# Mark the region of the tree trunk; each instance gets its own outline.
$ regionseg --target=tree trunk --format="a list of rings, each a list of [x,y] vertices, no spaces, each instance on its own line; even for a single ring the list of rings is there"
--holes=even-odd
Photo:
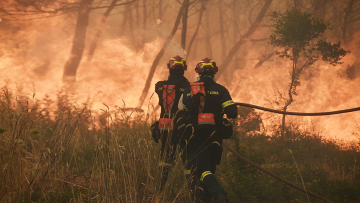
[[[139,29],[141,25],[140,24],[140,19],[139,4],[140,0],[136,1],[135,8],[135,12],[136,18],[135,16],[136,22],[136,26],[137,30]],[[136,36],[133,42],[134,44],[135,50],[138,51],[143,45],[142,43],[143,39],[142,41],[142,36]],[[138,30],[137,33],[139,34]]]
[[[146,35],[145,31],[147,26],[146,27],[147,19],[147,9],[146,0],[143,0],[143,5],[142,3],[143,9],[143,24],[142,29],[143,29],[141,33],[142,33],[141,38],[141,42],[142,46],[144,46],[146,41]]]
[[[79,8],[79,14],[77,20],[73,42],[73,43],[70,56],[64,67],[63,80],[65,84],[74,83],[76,80],[76,74],[80,61],[81,61],[85,45],[86,31],[88,24],[89,18],[89,14],[91,10],[91,6],[92,0],[81,0]]]
[[[128,15],[130,11],[129,10],[127,5],[124,9],[123,17],[123,21],[122,21],[120,33],[121,35],[125,35],[127,33],[125,33],[127,25],[129,20]]]
[[[300,0],[294,0],[294,8],[296,9],[300,9],[301,4]]]
[[[354,0],[350,0],[350,1],[345,11],[344,24],[342,28],[342,37],[345,43],[347,42],[347,29],[349,21],[349,19],[348,19],[351,13],[354,2]]]
[[[162,0],[159,0],[159,17],[158,17],[161,21],[162,17]]]
[[[237,28],[237,22],[239,22],[238,15],[238,13],[236,9],[237,7],[237,0],[233,0],[232,5],[233,3],[232,8],[232,16],[234,17],[233,24],[233,38],[230,43],[230,44],[234,44],[236,43],[239,31]],[[234,62],[233,63],[233,70],[236,70],[238,67],[238,63]],[[236,61],[236,56],[235,59]]]
[[[145,100],[147,94],[150,88],[150,85],[157,66],[162,56],[164,55],[165,51],[166,48],[172,39],[176,32],[180,23],[181,18],[185,7],[185,4],[183,4],[180,9],[174,25],[173,29],[171,33],[166,40],[163,45],[161,49],[154,60],[150,69],[150,71],[143,90],[141,95],[139,99],[139,104],[138,102],[137,108],[141,108]]]
[[[212,53],[211,38],[210,34],[211,30],[210,31],[209,16],[210,18],[209,13],[209,11],[207,11],[206,13],[205,11],[206,19],[205,23],[206,25],[206,32],[205,34],[206,38],[205,36],[206,42],[206,53],[208,58],[212,58]]]
[[[317,15],[322,19],[325,21],[326,13],[326,6],[328,1],[326,0],[315,0],[314,2],[313,0],[314,11],[313,13]]]
[[[147,4],[146,6],[146,0],[143,0],[143,28],[145,29],[146,28],[147,16],[147,6],[146,8]]]
[[[293,68],[291,76],[291,81],[288,92],[289,98],[286,102],[284,106],[283,111],[286,111],[288,106],[293,102],[292,94],[292,90],[294,85],[294,83],[296,76],[296,69],[297,59],[298,58],[294,57],[293,62]],[[285,114],[283,114],[282,123],[281,138],[284,139],[285,139]]]
[[[134,30],[133,21],[134,23],[132,12],[132,6],[133,5],[129,4],[127,5],[126,6],[127,11],[128,9],[127,16],[128,20],[129,18],[130,34],[130,38],[132,43],[134,47],[136,47],[134,34]]]
[[[264,17],[272,2],[272,0],[266,0],[264,5],[258,15],[255,21],[248,30],[240,39],[240,40],[236,42],[229,52],[222,64],[219,66],[219,70],[216,76],[216,77],[218,80],[224,71],[228,66],[232,60],[233,57],[239,49],[246,41],[256,30],[259,27],[260,23]]]
[[[221,61],[222,63],[225,59],[226,57],[226,43],[225,34],[224,25],[223,14],[222,1],[224,0],[219,0],[218,3],[219,21],[219,29],[220,35],[221,47],[221,51],[220,55],[221,57]],[[225,80],[224,81],[226,85],[229,85],[229,82],[232,80],[229,80],[229,76],[228,71],[223,71]]]
[[[139,1],[136,1],[136,6],[135,4],[136,10],[135,9],[136,15],[136,24],[137,28],[140,28],[140,18],[139,5]]]
[[[190,54],[190,51],[193,43],[197,35],[201,24],[203,13],[203,12],[205,9],[205,3],[203,3],[202,6],[201,11],[200,9],[199,19],[196,29],[193,36],[192,37],[188,47],[186,58],[187,61]]]
[[[181,46],[183,50],[185,50],[186,44],[186,40],[187,26],[188,12],[189,4],[189,0],[184,0],[183,4],[184,6],[184,14],[182,16],[182,27],[181,42]]]
[[[221,61],[224,61],[226,56],[226,43],[224,29],[223,15],[222,6],[222,0],[219,0],[218,3],[219,20],[219,22],[220,28],[219,26],[221,45]]]
[[[105,27],[106,21],[109,15],[114,8],[118,0],[113,0],[110,5],[107,9],[103,15],[101,19],[100,25],[98,30],[96,33],[95,37],[90,46],[87,58],[87,61],[91,61],[98,43],[99,40]]]
[[[266,61],[270,59],[275,53],[273,51],[272,53],[265,55],[264,55],[254,67],[254,69],[256,69],[260,67],[261,67],[262,64]]]

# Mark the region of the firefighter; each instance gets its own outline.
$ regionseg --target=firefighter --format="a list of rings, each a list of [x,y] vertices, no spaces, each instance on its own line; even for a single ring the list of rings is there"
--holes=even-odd
[[[219,186],[218,182],[214,176],[216,165],[220,164],[222,149],[222,139],[229,138],[229,131],[225,129],[229,122],[223,118],[224,113],[229,118],[237,118],[237,107],[234,103],[227,89],[223,86],[216,83],[214,77],[218,70],[215,61],[206,57],[197,64],[195,70],[199,75],[196,82],[191,84],[185,90],[179,103],[179,108],[181,104],[186,113],[187,127],[186,125],[187,139],[187,150],[188,154],[186,158],[187,160],[186,168],[188,173],[192,175],[192,184],[189,184],[190,190],[194,190],[194,184],[198,181],[201,188],[199,197],[201,201],[210,202],[212,198],[217,202],[228,202],[226,194],[223,188]],[[229,129],[232,129],[231,124]],[[189,130],[189,125],[192,128]]]
[[[161,178],[160,191],[163,190],[168,177],[169,169],[174,161],[174,157],[180,137],[176,134],[180,131],[178,129],[184,128],[186,126],[184,124],[180,125],[180,122],[178,123],[176,118],[182,117],[182,112],[179,112],[178,105],[179,99],[183,93],[184,89],[190,85],[189,81],[184,77],[184,73],[187,69],[186,60],[179,56],[174,56],[176,57],[171,58],[167,64],[167,68],[169,69],[169,75],[168,80],[160,81],[155,84],[155,91],[159,98],[159,104],[161,108],[160,119],[152,125],[152,135],[155,142],[161,142],[160,160],[159,165],[159,171]]]

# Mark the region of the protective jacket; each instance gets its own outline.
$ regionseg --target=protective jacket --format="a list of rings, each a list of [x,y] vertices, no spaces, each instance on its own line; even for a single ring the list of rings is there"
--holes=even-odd
[[[160,81],[155,84],[155,91],[157,94],[159,98],[159,104],[161,107],[161,111],[160,118],[164,118],[166,111],[166,105],[164,105],[164,95],[163,88],[164,90],[164,85],[175,85],[176,87],[176,93],[174,98],[174,103],[171,110],[171,115],[173,115],[179,110],[178,107],[178,102],[186,87],[188,87],[190,83],[189,82],[183,75],[170,75],[167,81]]]
[[[210,113],[214,114],[215,123],[218,125],[220,124],[224,114],[226,114],[228,118],[236,118],[238,114],[237,111],[237,107],[234,103],[230,95],[228,90],[223,86],[213,81],[211,77],[202,76],[198,82],[199,83],[204,83],[205,89],[205,102],[203,112]],[[193,100],[192,97],[191,88],[189,87],[185,89],[183,96],[183,107],[187,112],[188,116],[191,116],[191,112],[198,112],[194,108],[192,104]]]
[[[201,185],[205,188],[206,192],[205,194],[200,194],[201,198],[212,198],[217,199],[226,192],[219,185],[216,179],[213,175],[216,169],[216,165],[220,164],[222,149],[221,145],[223,137],[221,127],[223,123],[223,115],[226,114],[228,118],[236,118],[238,114],[237,111],[237,107],[234,103],[227,89],[221,85],[214,82],[211,77],[203,76],[195,83],[191,83],[189,87],[185,89],[182,101],[183,108],[186,112],[187,124],[192,124],[194,131],[190,130],[186,130],[187,134],[192,133],[192,135],[188,135],[188,143],[186,160],[188,160],[186,165],[187,173],[193,175],[190,182],[194,183],[199,180]],[[193,190],[193,186],[189,185],[190,190]]]
[[[159,166],[161,177],[161,188],[162,190],[168,178],[169,168],[174,160],[174,158],[178,142],[179,142],[179,136],[174,132],[173,128],[178,126],[173,126],[174,124],[173,120],[175,115],[181,116],[181,113],[178,112],[178,103],[181,96],[186,87],[190,84],[188,80],[182,75],[170,75],[167,81],[160,81],[155,84],[155,91],[159,98],[159,104],[161,108],[160,120],[151,127],[156,129],[152,134],[155,142],[161,141],[161,149],[160,153],[161,159]]]

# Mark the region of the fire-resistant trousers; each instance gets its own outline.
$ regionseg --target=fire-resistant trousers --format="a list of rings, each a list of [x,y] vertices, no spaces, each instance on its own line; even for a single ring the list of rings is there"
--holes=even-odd
[[[171,167],[174,160],[174,158],[177,146],[177,141],[172,134],[167,131],[163,131],[160,136],[161,140],[161,145],[160,158],[159,167],[160,177],[161,175],[160,191],[163,190],[167,181],[170,167]]]
[[[205,193],[200,194],[201,202],[210,202],[211,197],[212,199],[217,200],[220,194],[226,194],[223,188],[219,186],[218,182],[213,174],[215,174],[216,166],[212,159],[211,155],[214,153],[211,153],[213,142],[215,141],[210,135],[197,133],[195,132],[194,134],[188,142],[188,147],[187,162],[186,169],[192,172],[188,175],[192,177],[192,182],[190,181],[189,185],[189,189],[192,190],[194,186],[199,180],[201,182],[197,185],[200,185]]]

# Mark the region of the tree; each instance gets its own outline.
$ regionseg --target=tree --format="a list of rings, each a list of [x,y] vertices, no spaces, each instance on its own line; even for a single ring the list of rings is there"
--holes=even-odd
[[[177,30],[180,23],[181,18],[183,14],[184,10],[187,5],[183,3],[179,10],[174,26],[171,33],[170,34],[166,39],[162,47],[156,56],[151,66],[149,74],[145,83],[145,85],[141,95],[139,99],[139,102],[137,106],[139,108],[141,108],[145,100],[147,94],[150,88],[150,85],[155,72],[157,66],[160,60],[164,54],[167,46],[168,46],[175,34]]]
[[[92,42],[90,46],[87,58],[88,61],[91,61],[93,56],[98,42],[100,38],[105,27],[106,21],[111,12],[115,7],[115,6],[118,1],[119,0],[112,0],[112,1],[110,5],[107,9],[103,15],[101,19],[100,25],[97,32],[96,33],[95,37]]]
[[[64,67],[63,80],[64,82],[72,84],[75,80],[76,74],[77,69],[81,60],[85,45],[86,27],[87,29],[89,18],[89,14],[91,10],[91,6],[92,0],[81,0],[79,8],[79,14],[77,20],[73,42],[73,46],[72,47],[70,56]]]
[[[117,4],[116,5],[117,1],[113,0],[110,5],[105,6],[91,7],[93,0],[81,0],[79,6],[79,12],[75,29],[75,33],[72,47],[70,56],[65,65],[64,70],[63,76],[63,80],[66,85],[71,85],[76,82],[76,73],[83,55],[85,44],[86,32],[89,21],[89,15],[91,11],[96,9],[107,8],[107,10],[104,14],[102,20],[103,25],[106,21],[107,17],[114,8],[121,5],[129,5],[137,0],[133,0],[123,3]],[[97,35],[92,45],[91,44],[91,49],[89,53],[89,59],[91,58],[95,50],[97,42],[100,37],[102,32],[98,31]],[[102,29],[100,26],[100,30]]]
[[[219,79],[222,74],[228,66],[232,60],[232,59],[239,49],[248,39],[258,28],[259,27],[261,22],[270,6],[272,2],[272,0],[266,0],[263,6],[257,16],[255,21],[253,22],[244,35],[242,35],[240,39],[235,43],[226,56],[223,62],[219,67],[219,70],[217,74],[216,73],[216,78]]]
[[[330,42],[326,42],[326,39],[319,39],[324,32],[330,28],[330,23],[325,23],[320,19],[307,12],[302,12],[294,8],[282,14],[275,11],[271,13],[274,24],[274,30],[270,37],[270,44],[281,49],[278,51],[274,52],[282,58],[287,58],[293,61],[290,75],[291,79],[289,86],[288,93],[289,97],[284,104],[283,111],[287,111],[288,106],[294,101],[292,96],[297,94],[296,88],[300,85],[299,77],[304,69],[309,67],[315,63],[319,59],[328,62],[333,65],[341,64],[340,59],[349,52],[340,47],[340,40],[337,44],[333,44]],[[285,116],[283,114],[281,135],[284,139]]]
[[[197,24],[196,29],[192,37],[188,46],[186,56],[186,60],[188,60],[188,56],[189,58],[191,48],[198,34],[200,27],[202,21],[203,13],[205,10],[205,4],[208,2],[204,1],[201,6],[199,15],[199,19]],[[185,45],[184,48],[185,50]]]

